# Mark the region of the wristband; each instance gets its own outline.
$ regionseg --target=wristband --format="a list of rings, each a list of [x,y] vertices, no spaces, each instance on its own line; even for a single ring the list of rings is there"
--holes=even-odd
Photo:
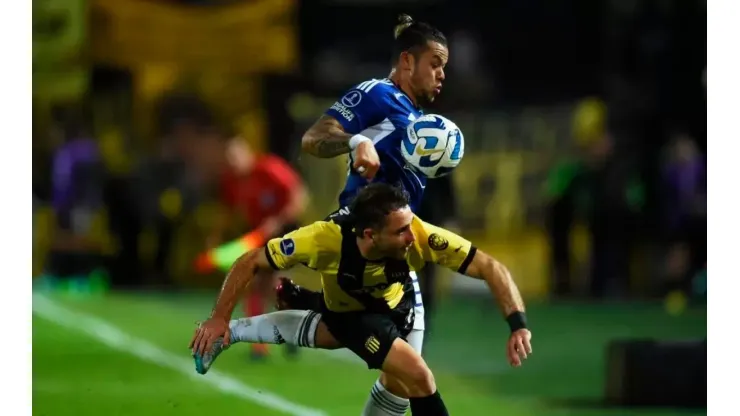
[[[360,134],[355,134],[357,135],[352,136],[349,141],[349,146],[351,150],[355,150],[359,144],[363,143],[364,142],[371,142],[373,141],[369,138]]]
[[[510,314],[506,319],[512,333],[518,330],[527,328],[526,317],[525,313],[517,311]]]

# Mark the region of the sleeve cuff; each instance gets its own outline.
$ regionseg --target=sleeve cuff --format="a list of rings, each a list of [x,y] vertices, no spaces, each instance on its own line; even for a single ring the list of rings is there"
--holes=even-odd
[[[280,269],[276,264],[273,259],[270,252],[268,243],[265,246],[265,255],[268,261],[268,262],[273,269],[274,270],[280,270]]]
[[[458,273],[463,274],[465,274],[477,251],[477,247],[473,246],[471,246],[471,248],[466,257],[458,269]]]

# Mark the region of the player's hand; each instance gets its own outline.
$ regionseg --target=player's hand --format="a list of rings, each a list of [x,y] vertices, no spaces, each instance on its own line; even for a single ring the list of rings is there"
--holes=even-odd
[[[373,143],[370,141],[365,141],[360,143],[352,153],[353,164],[352,166],[360,175],[368,180],[372,180],[375,176],[380,167],[380,162],[379,157]]]
[[[527,359],[528,355],[532,353],[531,340],[531,332],[527,329],[519,329],[511,334],[507,346],[507,354],[510,364],[515,367],[521,366],[523,359]]]
[[[189,346],[193,353],[203,354],[207,351],[210,351],[214,343],[219,337],[223,337],[224,348],[229,345],[230,337],[230,332],[229,321],[221,318],[209,318],[209,319],[201,323],[196,330]]]

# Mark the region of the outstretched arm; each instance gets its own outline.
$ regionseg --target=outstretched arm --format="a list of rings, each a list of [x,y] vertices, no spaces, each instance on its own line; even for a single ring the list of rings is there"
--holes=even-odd
[[[249,251],[237,259],[227,274],[210,317],[227,321],[231,318],[234,309],[238,301],[242,298],[245,291],[259,270],[265,270],[271,267],[266,255],[265,246]]]
[[[532,353],[531,340],[531,334],[527,327],[524,303],[518,289],[506,267],[484,252],[476,250],[465,274],[472,277],[481,279],[487,282],[502,311],[511,330],[511,335],[507,344],[507,354],[510,364],[516,367],[521,366],[522,360],[527,358]]]
[[[503,315],[508,319],[513,314],[525,312],[525,306],[519,291],[508,270],[504,265],[480,250],[476,250],[470,263],[465,273],[468,276],[486,281],[497,301]]]
[[[327,115],[323,115],[307,130],[302,139],[302,147],[303,151],[320,158],[331,158],[343,154],[348,154],[351,150],[350,141],[353,135],[346,133],[342,125],[334,118]]]
[[[524,303],[518,289],[507,268],[489,255],[473,246],[471,242],[445,229],[423,222],[423,230],[419,233],[422,237],[421,241],[422,257],[428,262],[434,262],[462,274],[486,281],[498,304],[512,332],[508,344],[507,353],[510,363],[514,366],[521,366],[521,359],[526,357],[531,351],[531,334],[527,328]]]
[[[216,302],[209,319],[199,325],[191,341],[190,346],[194,353],[203,354],[211,349],[214,343],[219,339],[223,339],[224,345],[228,345],[230,341],[230,334],[229,321],[236,304],[259,270],[284,270],[289,269],[299,264],[303,264],[313,268],[317,267],[318,255],[322,250],[318,246],[315,238],[318,233],[326,232],[325,222],[317,222],[311,225],[300,228],[282,237],[269,240],[265,246],[248,252],[237,259],[227,274]]]
[[[218,339],[223,339],[224,345],[228,345],[230,341],[230,334],[229,321],[237,302],[259,270],[270,266],[264,247],[246,253],[237,260],[227,274],[216,302],[209,319],[199,325],[189,345],[193,352],[201,355],[210,350]]]

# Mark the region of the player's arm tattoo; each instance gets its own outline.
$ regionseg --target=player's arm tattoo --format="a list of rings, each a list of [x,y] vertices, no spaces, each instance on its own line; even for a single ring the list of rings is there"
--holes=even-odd
[[[489,287],[498,303],[502,313],[506,317],[515,312],[525,312],[525,306],[520,293],[508,270],[504,265],[480,250],[477,250],[465,273],[466,275],[486,281]]]
[[[345,133],[342,126],[337,120],[332,117],[324,115],[317,120],[312,127],[309,128],[302,138],[302,147],[304,151],[314,156],[321,158],[330,158],[351,152],[349,141],[353,135]]]
[[[227,274],[222,286],[215,305],[210,316],[229,320],[236,305],[241,298],[254,277],[259,270],[270,269],[270,264],[267,258],[264,247],[252,250],[244,254],[236,260]]]

